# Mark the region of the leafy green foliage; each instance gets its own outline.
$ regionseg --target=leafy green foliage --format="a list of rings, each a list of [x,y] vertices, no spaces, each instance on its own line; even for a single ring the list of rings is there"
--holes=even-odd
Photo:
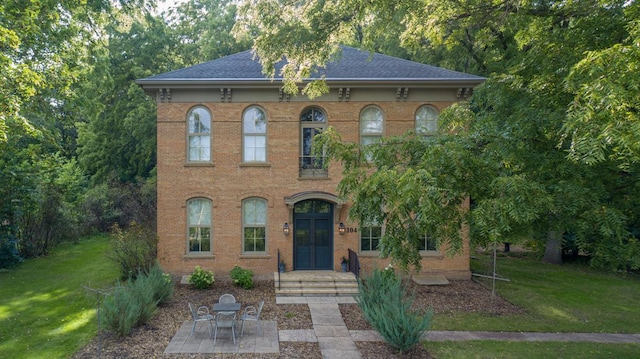
[[[188,283],[193,285],[196,289],[207,289],[211,287],[215,281],[213,272],[204,270],[200,266],[196,266],[193,272],[188,276],[187,281]]]
[[[18,265],[23,262],[23,258],[21,257],[19,253],[16,245],[17,241],[14,237],[4,234],[0,234],[0,269],[5,269],[14,267]]]
[[[230,271],[230,276],[233,281],[234,285],[238,286],[245,289],[252,289],[254,285],[253,280],[253,271],[246,269],[244,269],[237,265]]]
[[[433,313],[429,310],[418,311],[412,308],[415,294],[408,293],[406,286],[390,266],[383,270],[376,269],[367,277],[359,281],[359,293],[356,300],[368,322],[376,329],[388,344],[396,348],[402,353],[406,352],[421,341],[421,336],[430,326]]]
[[[111,234],[111,249],[106,256],[119,265],[120,274],[123,279],[137,277],[140,273],[147,274],[156,263],[157,239],[155,232],[145,227],[132,223],[128,229],[122,229],[118,226],[113,226]]]

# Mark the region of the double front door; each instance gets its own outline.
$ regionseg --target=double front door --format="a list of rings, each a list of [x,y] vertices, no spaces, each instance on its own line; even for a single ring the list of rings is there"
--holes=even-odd
[[[305,200],[295,204],[294,209],[294,270],[330,270],[333,266],[333,228],[332,224],[333,216],[333,205],[328,202],[320,200]]]

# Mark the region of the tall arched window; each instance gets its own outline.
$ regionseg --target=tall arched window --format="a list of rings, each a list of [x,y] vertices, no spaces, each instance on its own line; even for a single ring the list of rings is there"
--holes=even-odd
[[[212,211],[212,204],[211,200],[204,198],[194,198],[187,202],[188,243],[187,244],[189,253],[212,253],[212,247],[211,245],[212,239],[211,235],[212,231],[211,225]]]
[[[376,106],[367,106],[361,111],[360,118],[360,140],[362,145],[366,147],[379,142],[384,134],[384,115],[382,110]],[[371,160],[370,154],[368,155],[366,159]]]
[[[187,115],[188,129],[188,141],[187,158],[188,162],[207,162],[211,161],[211,114],[204,106],[198,106],[191,109]]]
[[[267,118],[265,112],[260,107],[252,106],[247,108],[243,114],[243,162],[266,162],[267,146]]]
[[[243,223],[243,253],[259,253],[266,252],[266,232],[267,210],[267,201],[261,198],[251,198],[245,199],[242,203]]]
[[[301,134],[300,147],[300,176],[326,176],[327,172],[323,167],[323,157],[317,157],[313,155],[312,148],[313,140],[314,136],[322,132],[327,127],[326,115],[323,110],[317,107],[309,107],[302,112],[300,116],[300,128]]]
[[[438,113],[437,109],[432,106],[424,105],[419,108],[416,112],[415,119],[416,134],[425,136],[437,134],[437,129]]]

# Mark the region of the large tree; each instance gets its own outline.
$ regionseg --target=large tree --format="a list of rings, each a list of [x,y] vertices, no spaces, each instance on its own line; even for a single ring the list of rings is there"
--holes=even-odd
[[[535,238],[546,247],[545,260],[559,263],[561,245],[570,235],[582,249],[597,258],[594,263],[614,268],[638,268],[637,245],[628,232],[638,214],[624,202],[636,199],[633,167],[621,171],[609,162],[595,167],[566,159],[569,148],[562,129],[567,120],[567,112],[576,95],[576,84],[566,87],[569,72],[589,53],[598,53],[629,39],[628,25],[634,18],[638,4],[625,1],[452,1],[318,1],[298,2],[263,0],[244,4],[244,17],[236,28],[239,34],[251,25],[260,29],[253,46],[267,74],[274,75],[276,63],[286,56],[288,64],[281,73],[285,78],[285,89],[295,91],[301,78],[339,54],[338,44],[356,40],[372,48],[385,49],[373,39],[362,39],[383,29],[399,37],[408,57],[419,60],[431,60],[434,64],[488,76],[489,80],[477,90],[469,104],[457,106],[442,114],[442,136],[427,147],[412,140],[410,145],[423,150],[424,158],[415,162],[402,146],[382,145],[374,155],[374,170],[367,172],[349,164],[348,151],[334,151],[345,164],[345,179],[339,189],[354,201],[354,215],[367,217],[366,207],[386,208],[385,220],[401,223],[382,240],[382,250],[404,263],[416,264],[417,247],[411,245],[412,223],[437,233],[459,221],[432,206],[439,201],[422,199],[437,190],[458,207],[462,194],[470,195],[473,204],[468,217],[474,239],[480,243],[499,243],[523,234]],[[449,183],[431,180],[415,183],[399,193],[394,185],[409,178],[429,178],[438,174],[455,179]],[[371,186],[377,186],[381,203],[370,203],[373,199],[362,195]],[[421,223],[423,216],[415,216],[425,208],[435,213],[432,223]],[[302,91],[313,97],[327,88],[313,84]],[[324,145],[342,148],[335,136],[326,135]],[[457,248],[455,235],[440,233],[443,240],[453,240],[451,248]],[[411,203],[414,213],[410,214],[396,203]],[[472,182],[456,180],[462,172]],[[349,185],[354,176],[358,177],[357,186]],[[444,151],[430,149],[436,142]],[[362,31],[372,24],[377,31]],[[421,198],[421,202],[413,203],[413,197]],[[622,190],[626,201],[618,198]]]

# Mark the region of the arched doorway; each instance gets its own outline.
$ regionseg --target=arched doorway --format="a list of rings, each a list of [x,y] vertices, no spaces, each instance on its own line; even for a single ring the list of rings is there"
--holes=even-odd
[[[333,219],[334,205],[327,201],[319,199],[308,199],[296,203],[293,207],[294,235],[294,243],[293,270],[329,270],[333,268]]]

